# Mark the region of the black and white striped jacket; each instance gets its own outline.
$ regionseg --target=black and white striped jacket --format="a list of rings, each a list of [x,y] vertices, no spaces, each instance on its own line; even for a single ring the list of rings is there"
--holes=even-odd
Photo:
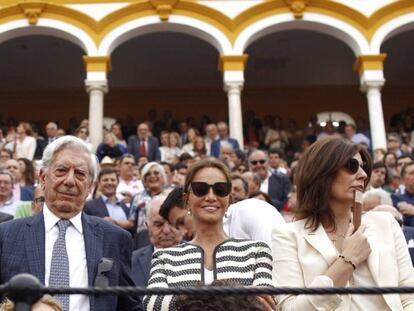
[[[217,280],[229,279],[237,282],[244,286],[272,286],[272,257],[270,249],[265,243],[256,241],[236,239],[232,238],[223,242],[216,247],[213,254],[214,260],[214,279]],[[160,287],[164,288],[173,287],[183,287],[194,286],[204,282],[204,252],[202,248],[196,245],[189,243],[184,243],[177,246],[169,248],[157,250],[153,255],[149,283],[148,287]],[[175,300],[173,296],[166,296],[150,295],[144,297],[144,304],[147,310],[156,311],[175,310],[174,302]]]

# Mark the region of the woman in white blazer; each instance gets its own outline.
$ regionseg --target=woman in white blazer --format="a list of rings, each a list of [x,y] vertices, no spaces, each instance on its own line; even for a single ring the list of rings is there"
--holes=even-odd
[[[371,170],[371,159],[365,148],[341,138],[327,138],[316,142],[306,150],[298,166],[295,181],[297,188],[298,211],[296,217],[297,221],[285,225],[273,231],[273,273],[275,286],[318,287],[349,286],[414,286],[414,273],[405,239],[398,224],[390,214],[378,212],[371,212],[362,216],[362,225],[354,232],[352,213],[354,191],[363,191],[368,183]],[[300,295],[281,295],[277,297],[279,310],[414,310],[414,295],[332,295],[328,296]]]

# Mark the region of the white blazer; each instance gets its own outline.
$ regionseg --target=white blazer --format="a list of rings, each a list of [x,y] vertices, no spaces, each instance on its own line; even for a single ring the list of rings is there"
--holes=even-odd
[[[276,286],[309,287],[333,287],[333,281],[328,277],[323,275],[339,256],[321,224],[315,232],[305,228],[305,220],[300,220],[275,229],[272,234],[273,246],[273,280]],[[390,213],[381,212],[370,212],[363,215],[361,222],[367,226],[365,233],[372,250],[367,260],[368,267],[376,286],[396,286],[414,286],[414,272],[405,239],[401,229]],[[333,295],[327,296],[301,295],[297,296],[291,295],[281,295],[277,297],[279,310],[352,310],[350,295]],[[386,303],[383,310],[414,310],[414,294],[406,295],[382,295]]]

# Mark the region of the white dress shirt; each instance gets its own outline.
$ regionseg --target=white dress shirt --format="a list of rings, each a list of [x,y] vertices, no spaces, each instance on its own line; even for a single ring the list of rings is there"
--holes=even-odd
[[[70,287],[88,287],[88,275],[86,254],[81,217],[81,213],[79,213],[70,219],[71,225],[67,228],[66,235],[66,247],[69,261],[70,283]],[[49,286],[50,270],[53,248],[54,244],[58,237],[59,230],[57,224],[60,219],[54,214],[53,214],[45,204],[43,211],[45,226],[45,285]],[[90,309],[89,297],[85,295],[70,295],[70,311],[89,311]]]

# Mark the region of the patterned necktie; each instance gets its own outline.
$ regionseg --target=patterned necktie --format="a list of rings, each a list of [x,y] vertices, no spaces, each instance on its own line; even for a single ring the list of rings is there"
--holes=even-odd
[[[67,254],[65,238],[66,230],[70,224],[70,220],[60,219],[57,224],[59,229],[58,237],[53,247],[50,272],[49,286],[54,287],[63,286],[68,287],[70,286],[69,263],[68,254]],[[55,297],[62,305],[64,311],[69,311],[69,295],[56,295]]]

